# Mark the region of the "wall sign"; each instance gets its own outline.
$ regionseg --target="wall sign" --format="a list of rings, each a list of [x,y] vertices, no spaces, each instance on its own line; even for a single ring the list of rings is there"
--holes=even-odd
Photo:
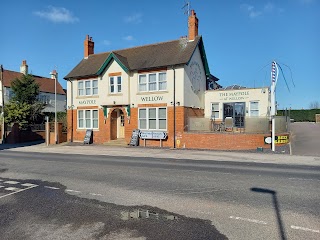
[[[244,100],[249,98],[249,91],[237,91],[235,92],[223,92],[219,93],[220,100],[229,101],[233,101]]]
[[[275,144],[284,144],[289,142],[289,137],[287,135],[283,135],[281,136],[275,136]],[[264,137],[264,141],[266,144],[270,144],[272,143],[272,139],[269,135],[269,137]]]
[[[140,131],[140,134],[139,135],[141,139],[157,139],[162,140],[167,138],[167,134],[166,132],[152,131]]]
[[[161,101],[163,100],[163,96],[148,96],[144,97],[141,97],[141,101],[144,102],[152,102]]]
[[[96,104],[96,100],[79,100],[79,104],[84,105],[92,104]]]

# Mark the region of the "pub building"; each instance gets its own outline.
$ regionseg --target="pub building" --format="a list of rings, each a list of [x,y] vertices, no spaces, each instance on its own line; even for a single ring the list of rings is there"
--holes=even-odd
[[[217,123],[225,123],[228,118],[230,121],[231,127],[236,128],[244,128],[246,123],[246,118],[251,117],[261,117],[270,118],[270,92],[268,87],[254,88],[248,88],[237,85],[233,85],[225,88],[221,88],[214,90],[209,90],[205,92],[205,117],[211,119]]]
[[[68,95],[67,102],[68,142],[82,142],[88,129],[92,129],[92,139],[94,143],[106,143],[115,140],[129,145],[138,128],[141,134],[140,145],[157,146],[170,147],[178,147],[203,148],[210,148],[215,145],[208,143],[209,135],[188,135],[187,131],[190,126],[189,119],[197,117],[212,117],[222,121],[232,116],[235,127],[244,124],[244,115],[269,114],[265,111],[267,103],[265,99],[260,99],[261,91],[267,91],[265,97],[268,93],[267,89],[218,89],[222,87],[216,82],[220,80],[211,74],[205,52],[204,42],[202,36],[198,35],[198,19],[193,9],[188,18],[188,36],[182,37],[176,40],[94,54],[94,41],[88,34],[84,41],[84,57],[64,78],[67,82]],[[250,138],[248,142],[254,142]],[[256,91],[260,91],[259,95]]]
[[[166,136],[162,143],[163,147],[173,147],[173,140],[174,128],[176,133],[183,132],[186,128],[189,116],[204,116],[205,98],[205,92],[209,86],[217,86],[216,82],[218,79],[211,75],[208,65],[202,36],[198,36],[198,19],[193,9],[188,19],[188,35],[177,40],[95,54],[93,38],[87,35],[84,41],[84,58],[63,78],[67,81],[68,97],[67,101],[68,131],[68,141],[83,141],[87,129],[93,129],[93,143],[103,143],[119,139],[129,144],[133,129],[139,129],[149,138],[147,144],[153,146],[159,146],[159,137]],[[175,114],[175,124],[173,120]]]

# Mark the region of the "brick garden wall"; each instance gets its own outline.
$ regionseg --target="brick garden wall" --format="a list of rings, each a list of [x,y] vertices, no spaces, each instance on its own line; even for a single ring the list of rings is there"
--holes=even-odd
[[[203,117],[204,113],[203,109],[198,109],[188,108],[180,106],[176,106],[176,141],[176,147],[179,148],[208,149],[225,150],[235,150],[256,149],[257,147],[270,148],[270,145],[264,144],[264,138],[265,134],[227,133],[197,133],[187,132],[188,126],[188,121],[189,117]],[[167,130],[168,138],[162,141],[162,146],[165,147],[172,148],[174,144],[173,133],[174,126],[173,117],[173,107],[165,104],[144,104],[130,109],[131,115],[129,118],[125,108],[119,108],[123,111],[125,118],[125,141],[129,144],[131,136],[133,130],[138,128],[138,107],[156,107],[167,106]],[[110,141],[115,138],[116,130],[111,123],[115,113],[113,108],[109,111],[107,119],[103,116],[103,109],[99,109],[99,130],[93,130],[93,142],[99,144]],[[73,133],[73,141],[83,141],[86,131],[86,130],[77,130],[77,110],[68,110],[67,114],[68,118],[68,141],[70,141],[72,131]],[[160,140],[146,140],[146,146],[160,147]],[[144,140],[140,140],[139,145],[144,146]],[[90,110],[98,107],[88,107]],[[71,120],[73,120],[73,132],[72,127]]]

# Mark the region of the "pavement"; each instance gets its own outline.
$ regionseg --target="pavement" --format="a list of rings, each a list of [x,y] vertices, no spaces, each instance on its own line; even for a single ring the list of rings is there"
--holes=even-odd
[[[96,144],[84,144],[80,142],[58,144],[46,146],[46,144],[42,142],[30,142],[32,143],[20,144],[0,144],[0,155],[2,150],[7,151],[32,152],[54,153],[65,154],[99,155],[114,156],[123,156],[139,158],[161,158],[177,160],[227,161],[234,162],[253,163],[263,163],[278,164],[297,165],[320,166],[320,156],[302,156],[286,154],[282,154],[281,151],[276,153],[266,152],[225,151],[205,150],[178,149],[160,148],[122,146],[108,146]]]

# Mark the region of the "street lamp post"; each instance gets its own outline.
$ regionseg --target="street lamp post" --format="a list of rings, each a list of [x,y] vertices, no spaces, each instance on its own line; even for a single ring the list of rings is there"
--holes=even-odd
[[[54,131],[55,139],[55,143],[56,145],[58,141],[57,136],[57,84],[58,72],[57,74],[56,70],[53,70],[50,74],[55,81],[55,88],[54,86],[55,92],[55,114]]]

